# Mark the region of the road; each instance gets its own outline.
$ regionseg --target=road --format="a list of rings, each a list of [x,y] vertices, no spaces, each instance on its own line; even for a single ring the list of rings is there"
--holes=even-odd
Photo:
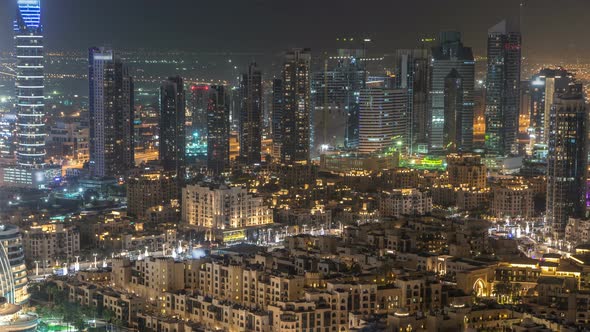
[[[140,152],[135,152],[135,161],[136,165],[140,165],[143,162],[145,162],[158,159],[158,150],[154,149],[149,150],[145,150]],[[83,162],[68,161],[68,162],[61,166],[62,170],[62,175],[65,175],[68,169],[83,169]]]

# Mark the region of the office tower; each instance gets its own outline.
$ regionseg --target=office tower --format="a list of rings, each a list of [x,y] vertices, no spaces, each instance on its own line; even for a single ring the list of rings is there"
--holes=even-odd
[[[553,104],[553,100],[555,93],[564,93],[568,88],[569,84],[574,81],[573,75],[562,68],[552,69],[546,68],[532,76],[530,91],[531,95],[530,99],[530,126],[532,129],[530,136],[532,144],[547,144],[548,142],[550,119],[550,111]]]
[[[248,73],[242,75],[242,79],[240,87],[241,101],[239,128],[240,160],[247,165],[257,164],[261,162],[262,126],[262,77],[261,72],[257,67],[255,63],[251,63],[248,69]]]
[[[376,152],[393,147],[397,149],[405,148],[407,128],[406,117],[408,96],[406,89],[389,89],[382,87],[368,87],[360,91],[359,130],[359,145],[358,149],[359,153],[366,154]]]
[[[586,177],[588,160],[587,155],[587,141],[588,135],[587,116],[582,84],[571,84],[565,92],[555,93],[550,111],[549,124],[547,168],[547,207],[546,211],[547,221],[551,224],[554,241],[564,240],[566,226],[570,217],[579,218],[584,216],[586,208]]]
[[[310,113],[311,109],[310,98],[310,73],[311,53],[310,49],[292,49],[286,53],[285,60],[282,71],[283,93],[283,102],[281,128],[282,135],[281,158],[281,162],[285,164],[308,164],[310,157]]]
[[[273,146],[272,157],[276,160],[280,160],[281,152],[280,148],[282,144],[282,125],[283,103],[283,85],[281,79],[274,79],[272,85],[272,121],[271,130],[272,134]]]
[[[445,151],[453,152],[457,151],[459,142],[462,142],[462,133],[461,128],[463,127],[462,122],[463,96],[463,80],[454,68],[445,79],[444,90],[444,118],[445,118],[443,134],[444,139],[443,143]]]
[[[160,106],[159,129],[159,158],[164,170],[174,172],[182,185],[185,178],[186,170],[186,161],[185,102],[185,93],[183,81],[182,77],[176,76],[164,81],[160,89]]]
[[[336,56],[326,56],[321,70],[315,71],[312,75],[311,89],[312,97],[312,107],[313,155],[317,154],[328,148],[356,147],[358,143],[358,121],[359,93],[365,82],[365,71],[360,61],[363,51],[355,49],[339,49]]]
[[[230,148],[229,144],[230,138],[230,122],[229,99],[226,87],[221,85],[214,85],[209,88],[207,111],[207,167],[212,174],[217,175],[229,169],[229,158]]]
[[[504,156],[516,151],[516,140],[518,129],[518,119],[520,104],[521,37],[518,27],[512,27],[504,20],[488,30],[487,57],[486,106],[486,149],[489,154],[500,156]]]
[[[396,54],[396,88],[407,89],[408,93],[408,134],[407,132],[408,150],[411,153],[420,153],[427,152],[428,148],[428,130],[429,126],[428,115],[428,95],[430,79],[430,69],[431,53],[430,49],[424,48],[419,49],[406,49],[398,50]]]
[[[89,48],[89,111],[90,133],[90,172],[92,176],[101,177],[119,177],[134,166],[134,143],[133,136],[134,102],[133,79],[129,76],[127,68],[112,49],[102,48]]]
[[[205,158],[207,154],[207,148],[206,144],[207,138],[207,110],[209,99],[209,95],[210,85],[192,85],[189,92],[189,96],[187,99],[188,113],[190,125],[187,130],[186,134],[186,138],[189,143],[187,145],[187,160],[194,161],[201,158]]]
[[[27,272],[25,264],[25,258],[23,246],[22,236],[18,227],[13,225],[1,223],[0,226],[0,297],[6,298],[9,303],[18,304],[22,304],[28,301],[29,295],[27,288],[28,284]]]
[[[474,88],[474,72],[475,64],[471,48],[465,47],[461,41],[461,34],[458,32],[441,32],[439,39],[439,45],[432,49],[430,98],[430,118],[429,141],[430,149],[434,152],[444,152],[444,130],[446,121],[453,121],[445,118],[445,81],[454,68],[462,82],[463,95],[462,100],[463,104],[460,115],[458,116],[461,120],[461,125],[457,130],[461,132],[460,136],[461,140],[456,143],[458,150],[467,151],[472,149],[473,145]]]
[[[46,129],[45,124],[46,118],[44,110],[44,61],[43,28],[41,24],[41,11],[40,0],[17,0],[17,15],[14,24],[14,38],[16,46],[16,63],[17,123],[16,127],[17,159],[17,164],[22,167],[29,168],[35,168],[42,167],[45,163],[45,157],[46,153],[45,144]]]

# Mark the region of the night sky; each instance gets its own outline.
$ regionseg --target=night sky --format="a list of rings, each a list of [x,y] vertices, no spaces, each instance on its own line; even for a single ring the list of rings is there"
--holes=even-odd
[[[368,0],[361,1],[333,0],[225,0],[44,0],[42,4],[47,48],[51,50],[85,50],[88,46],[105,44],[118,48],[175,49],[210,52],[224,51],[243,52],[277,52],[287,47],[332,48],[337,36],[370,36],[375,40],[374,47],[384,51],[413,46],[420,36],[442,30],[456,29],[463,32],[465,43],[475,49],[476,54],[485,54],[486,29],[504,17],[518,18],[519,0]],[[583,57],[590,53],[590,39],[589,0],[528,0],[523,11],[523,42],[526,56],[541,59],[576,53]],[[11,26],[17,0],[0,0],[0,52],[12,47]]]

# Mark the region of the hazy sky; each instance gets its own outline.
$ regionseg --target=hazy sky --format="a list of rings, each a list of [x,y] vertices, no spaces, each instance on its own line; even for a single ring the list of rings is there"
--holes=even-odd
[[[292,46],[319,48],[331,47],[336,37],[371,35],[379,49],[388,50],[404,47],[412,47],[421,35],[451,29],[462,31],[466,45],[474,47],[477,55],[485,52],[486,29],[504,17],[518,18],[520,0],[370,0],[358,1],[336,0],[76,0],[42,0],[46,44],[49,49],[83,50],[92,45],[107,44],[116,48],[179,49],[211,52],[216,51],[273,52]],[[581,54],[590,54],[590,37],[586,34],[590,29],[590,0],[528,0],[523,9],[523,42],[526,55],[535,57],[558,56],[576,51]],[[0,0],[0,51],[12,47],[11,30],[16,0]]]

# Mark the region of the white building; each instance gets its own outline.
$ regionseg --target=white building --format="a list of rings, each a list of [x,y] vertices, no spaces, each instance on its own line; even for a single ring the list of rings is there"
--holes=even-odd
[[[359,153],[368,154],[389,147],[394,146],[400,148],[406,145],[407,121],[406,117],[407,109],[407,90],[403,89],[387,89],[379,87],[370,87],[372,88],[362,89],[360,93],[359,128]]]
[[[18,304],[22,304],[28,301],[29,297],[27,289],[28,280],[21,234],[17,226],[6,224],[0,224],[0,297],[5,297],[9,303]]]
[[[398,217],[404,215],[424,215],[432,211],[432,197],[429,191],[421,191],[417,189],[396,189],[389,192],[382,192],[379,202],[379,209],[381,216],[388,217]]]
[[[247,189],[238,187],[229,187],[225,185],[210,186],[204,185],[190,185],[182,189],[182,220],[186,223],[212,229],[226,229],[239,228],[269,224],[273,222],[273,217],[272,210],[265,205],[261,197],[256,197],[248,193]]]
[[[28,230],[24,230],[23,239],[27,262],[39,261],[43,262],[60,258],[65,259],[73,259],[75,255],[79,253],[80,249],[80,234],[78,229],[73,226],[66,226],[62,224],[45,224],[47,225],[31,226]]]

